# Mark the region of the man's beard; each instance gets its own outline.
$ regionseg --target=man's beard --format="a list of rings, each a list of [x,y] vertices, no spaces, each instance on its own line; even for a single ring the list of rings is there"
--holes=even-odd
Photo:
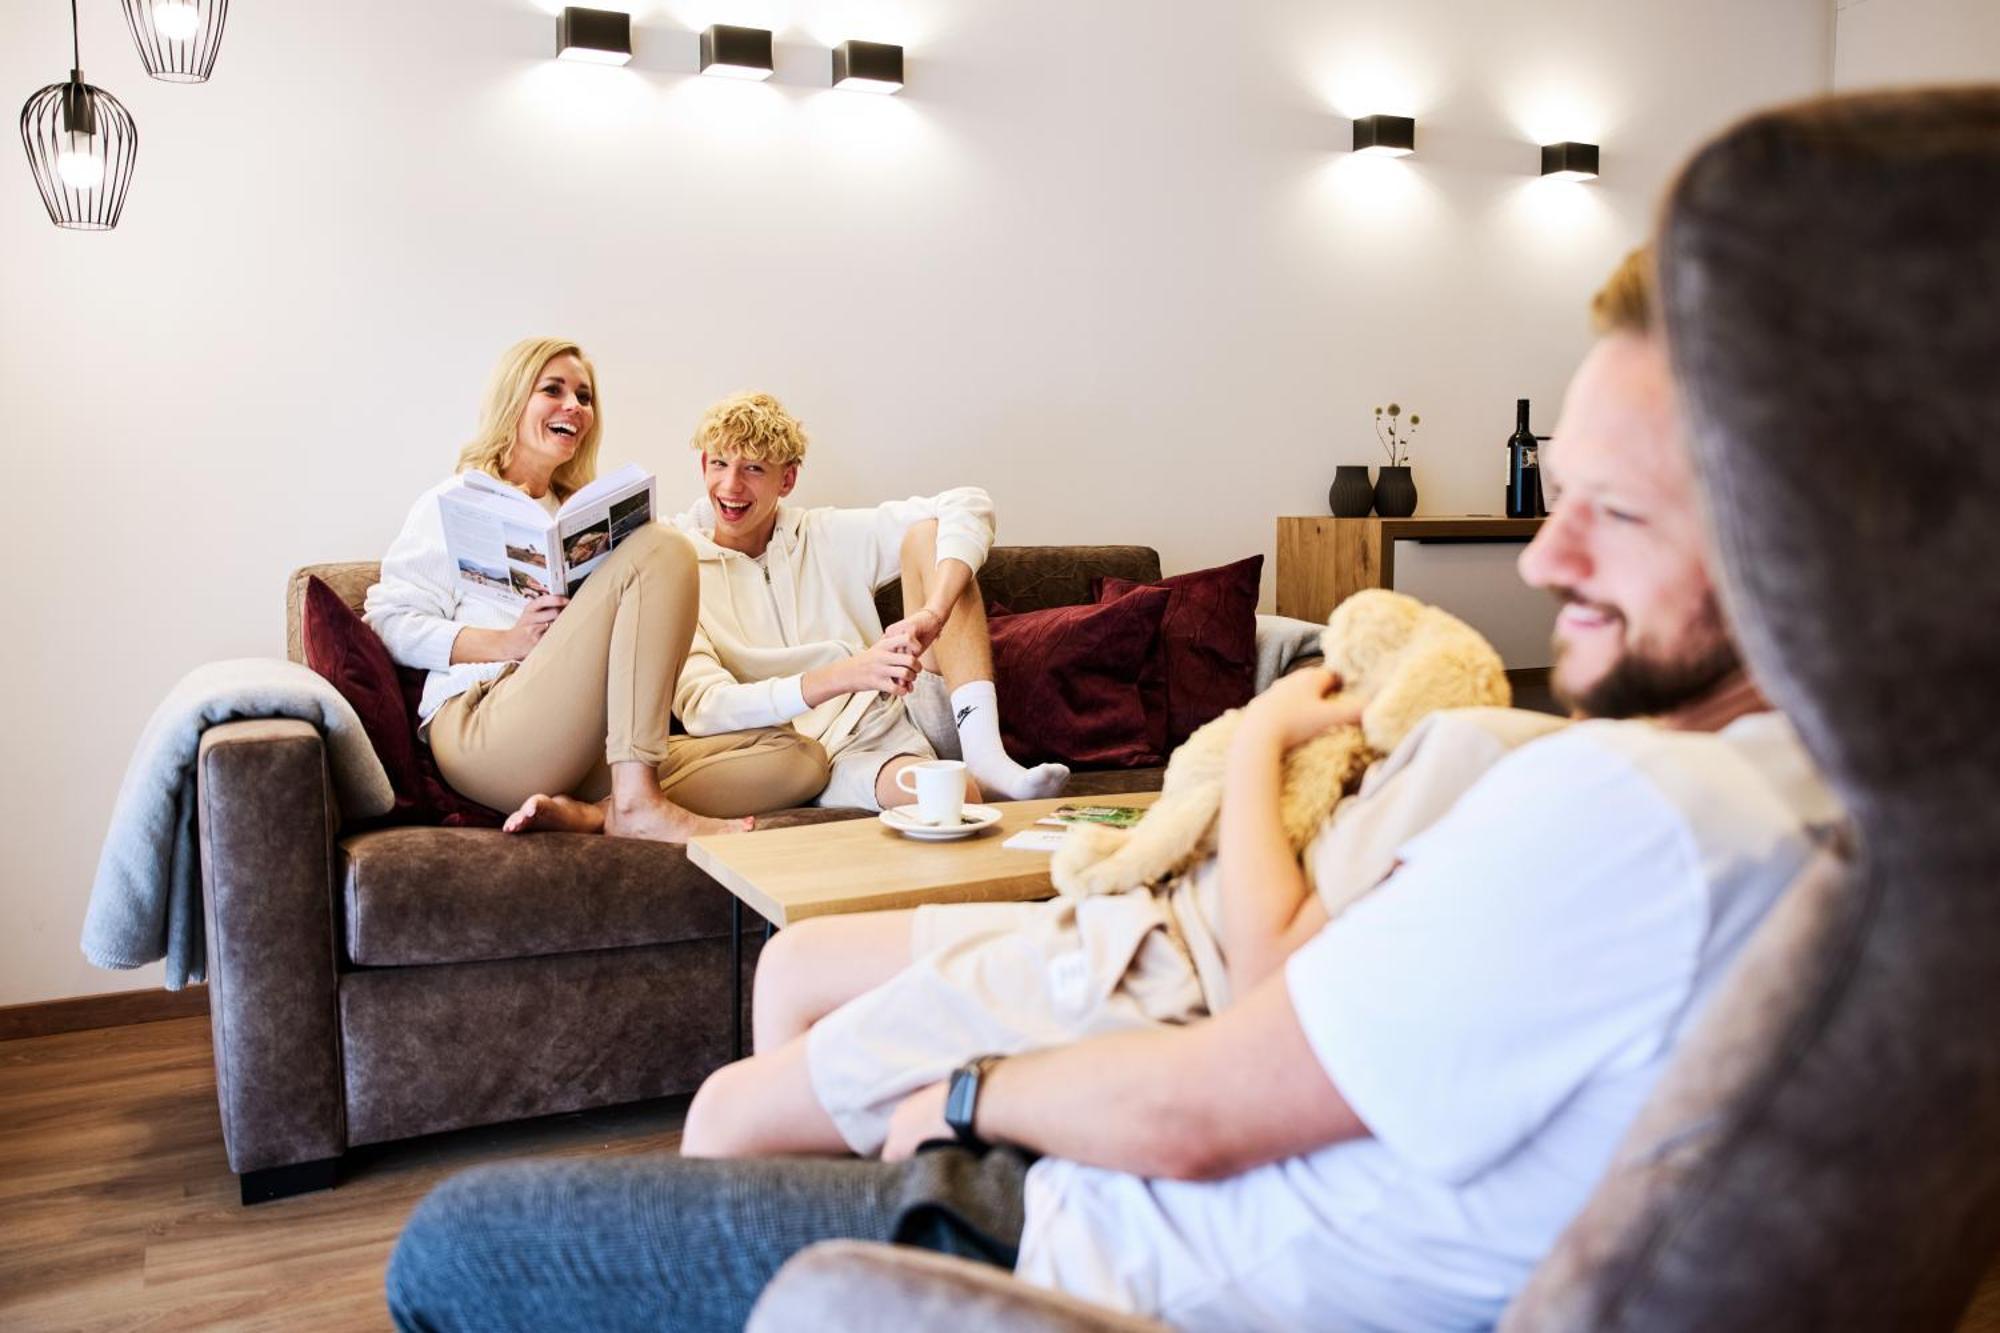
[[[1562,648],[1558,646],[1556,666],[1551,672],[1551,688],[1558,702],[1566,709],[1586,717],[1616,719],[1656,716],[1672,712],[1704,697],[1741,667],[1741,659],[1728,633],[1719,606],[1711,592],[1684,637],[1695,647],[1672,655],[1628,648],[1599,678],[1572,694],[1559,684]],[[1583,600],[1572,595],[1558,594],[1565,603]],[[1601,607],[1617,615],[1622,626],[1625,619],[1613,607]]]

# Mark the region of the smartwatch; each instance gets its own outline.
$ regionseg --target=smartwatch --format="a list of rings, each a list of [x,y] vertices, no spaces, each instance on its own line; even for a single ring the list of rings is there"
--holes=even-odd
[[[954,1070],[950,1077],[943,1118],[961,1144],[976,1149],[982,1149],[988,1146],[975,1132],[974,1123],[983,1074],[1002,1058],[997,1055],[986,1055],[970,1061]]]

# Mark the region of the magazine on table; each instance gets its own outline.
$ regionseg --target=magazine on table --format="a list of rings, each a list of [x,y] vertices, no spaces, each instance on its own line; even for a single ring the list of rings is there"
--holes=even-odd
[[[588,575],[629,535],[653,521],[657,510],[655,476],[636,465],[627,465],[576,491],[553,516],[532,498],[484,472],[468,471],[439,500],[445,540],[463,592],[514,607],[545,594],[572,596]]]
[[[1036,824],[1063,827],[1078,824],[1090,824],[1127,830],[1137,824],[1145,813],[1145,807],[1096,804],[1075,805],[1065,804],[1037,820]]]

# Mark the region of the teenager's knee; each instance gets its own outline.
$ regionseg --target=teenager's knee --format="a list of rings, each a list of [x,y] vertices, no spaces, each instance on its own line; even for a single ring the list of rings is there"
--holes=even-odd
[[[680,531],[663,523],[653,522],[636,529],[622,539],[612,555],[613,561],[622,558],[637,568],[665,572],[676,577],[693,577],[698,575],[697,557],[691,541]]]
[[[817,1017],[811,985],[816,958],[825,959],[819,945],[820,925],[810,920],[788,927],[767,940],[757,958],[752,1005],[753,1048],[758,1052],[769,1051],[804,1032]]]
[[[747,1102],[758,1079],[754,1058],[726,1065],[708,1075],[692,1099],[684,1119],[680,1147],[682,1157],[736,1157],[756,1151],[753,1142],[745,1135]]]

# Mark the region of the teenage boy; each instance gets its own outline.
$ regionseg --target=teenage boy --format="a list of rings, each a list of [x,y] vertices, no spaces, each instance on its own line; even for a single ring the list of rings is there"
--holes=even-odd
[[[819,804],[880,809],[914,800],[895,780],[902,768],[937,756],[903,705],[921,668],[939,673],[946,683],[968,777],[968,798],[1031,799],[1058,794],[1070,773],[1059,763],[1026,768],[1009,757],[1001,740],[987,620],[975,576],[989,552],[995,531],[991,500],[972,486],[861,509],[803,508],[784,503],[796,486],[809,441],[803,427],[769,394],[744,392],[711,406],[693,434],[706,496],[674,522],[696,545],[702,589],[698,627],[676,691],[674,710],[690,734],[700,736],[788,724],[826,749],[832,772]],[[873,600],[874,589],[900,576],[905,617],[884,630]]]

